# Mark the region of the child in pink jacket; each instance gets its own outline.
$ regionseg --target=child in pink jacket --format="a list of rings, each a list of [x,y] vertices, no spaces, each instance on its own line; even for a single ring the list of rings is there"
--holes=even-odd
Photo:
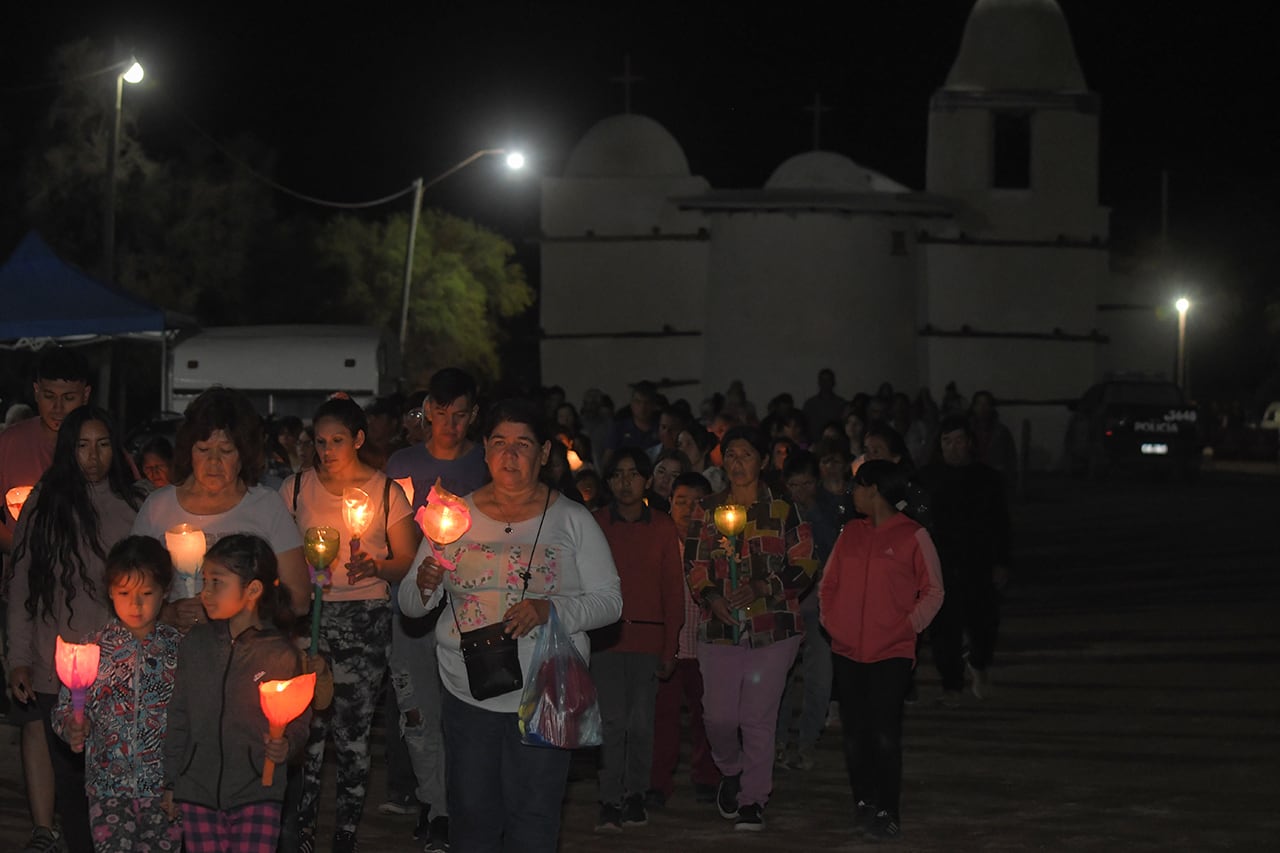
[[[941,566],[929,533],[898,510],[906,496],[908,476],[900,466],[887,460],[870,460],[859,467],[853,483],[854,506],[864,517],[846,524],[826,565],[819,589],[821,621],[831,636],[835,693],[839,703],[847,766],[856,805],[854,828],[874,839],[887,840],[900,836],[899,804],[902,770],[901,739],[903,703],[915,661],[916,637],[931,621],[943,602]]]

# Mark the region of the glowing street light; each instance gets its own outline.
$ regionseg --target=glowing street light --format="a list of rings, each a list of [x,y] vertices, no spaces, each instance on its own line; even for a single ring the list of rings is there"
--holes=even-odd
[[[1175,303],[1175,307],[1178,312],[1177,362],[1176,366],[1177,384],[1182,389],[1184,394],[1188,394],[1186,383],[1186,326],[1187,314],[1191,304],[1187,297],[1179,297]]]
[[[527,162],[523,152],[502,148],[478,150],[427,182],[418,177],[413,183],[413,203],[407,243],[399,335],[400,354],[405,352],[407,340],[407,329],[413,259],[416,234],[420,214],[423,191],[484,157],[492,155],[506,155],[505,162],[509,170],[516,171],[523,169]]]
[[[144,69],[137,60],[132,58],[116,67],[126,67],[123,71],[116,75],[116,89],[113,120],[107,159],[107,183],[104,214],[103,235],[103,279],[109,283],[114,280],[115,264],[115,190],[118,153],[122,116],[122,104],[124,83],[137,84],[144,78]]]

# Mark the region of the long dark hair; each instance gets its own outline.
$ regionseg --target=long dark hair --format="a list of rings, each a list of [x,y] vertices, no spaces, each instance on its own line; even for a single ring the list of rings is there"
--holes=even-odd
[[[274,624],[282,630],[288,630],[294,622],[289,589],[279,582],[277,557],[265,540],[253,534],[233,534],[219,538],[209,549],[204,557],[206,561],[215,561],[239,577],[244,586],[256,579],[263,585],[263,592],[257,603],[257,614],[260,619]]]
[[[110,490],[134,510],[140,506],[142,495],[135,484],[125,451],[110,415],[100,408],[86,404],[72,411],[59,428],[52,463],[40,480],[35,505],[24,537],[15,550],[14,561],[29,550],[27,613],[34,618],[38,612],[46,619],[52,614],[56,586],[61,585],[69,614],[74,615],[73,601],[77,594],[74,582],[77,576],[86,593],[93,597],[97,587],[88,574],[81,548],[86,543],[100,560],[106,562],[107,552],[100,540],[99,517],[91,499],[89,487],[77,459],[76,449],[84,423],[97,421],[105,424],[111,443],[113,455],[106,475]]]

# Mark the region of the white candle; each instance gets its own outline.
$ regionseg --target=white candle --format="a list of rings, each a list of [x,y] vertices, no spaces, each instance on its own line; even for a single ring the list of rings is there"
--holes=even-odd
[[[202,530],[186,523],[182,523],[165,531],[165,542],[175,568],[179,574],[183,598],[192,597],[199,591],[198,578],[197,574],[201,566],[206,550],[206,539]]]

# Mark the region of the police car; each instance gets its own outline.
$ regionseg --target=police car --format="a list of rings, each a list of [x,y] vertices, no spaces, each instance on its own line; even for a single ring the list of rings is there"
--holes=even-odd
[[[1196,407],[1187,401],[1181,389],[1173,382],[1141,379],[1113,379],[1094,385],[1073,405],[1066,436],[1066,459],[1071,470],[1095,478],[1122,464],[1134,464],[1161,468],[1170,473],[1193,477],[1198,472],[1201,455],[1201,427]]]

